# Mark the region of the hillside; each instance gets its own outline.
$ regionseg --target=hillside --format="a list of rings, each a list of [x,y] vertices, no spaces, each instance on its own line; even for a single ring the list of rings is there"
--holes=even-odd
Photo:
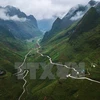
[[[6,27],[1,27],[0,25],[0,74],[2,70],[5,73],[1,74],[0,75],[0,95],[1,93],[0,98],[2,100],[6,100],[6,99],[10,100],[14,98],[17,98],[18,94],[18,90],[20,93],[21,89],[22,83],[23,82],[17,81],[16,76],[12,75],[16,72],[14,65],[15,65],[15,62],[22,62],[23,58],[23,54],[22,56],[19,52],[25,51],[26,47],[26,45],[24,41],[17,39],[15,39],[15,38],[9,30],[8,31]],[[14,92],[11,92],[12,91]]]
[[[53,38],[49,39],[49,41],[42,43],[42,47],[41,51],[44,55],[48,55],[52,58],[53,62],[63,62],[61,63],[70,62],[77,62],[77,63],[81,62],[85,62],[85,71],[86,77],[88,77],[95,80],[100,81],[100,56],[99,58],[100,52],[100,16],[98,12],[97,12],[95,8],[91,8],[77,24],[76,23],[69,28],[60,32],[57,33]],[[48,81],[48,86],[44,86],[45,82],[41,83],[41,85],[38,84],[34,89],[34,87],[32,88],[33,98],[41,100],[45,98],[47,98],[47,100],[66,100],[64,99],[71,100],[99,100],[100,96],[99,97],[100,88],[100,84],[96,83],[86,80],[75,80],[70,78],[66,78],[66,80],[59,80],[57,79],[52,81]],[[38,58],[34,61],[49,61],[44,57],[45,58],[36,55],[35,58]],[[76,31],[71,31],[74,29]],[[54,71],[57,69],[53,69]]]

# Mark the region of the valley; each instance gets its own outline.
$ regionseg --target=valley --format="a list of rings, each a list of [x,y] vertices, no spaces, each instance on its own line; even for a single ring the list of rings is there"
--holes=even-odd
[[[38,51],[42,48],[41,47],[39,43],[39,39],[40,40],[39,38],[36,43],[38,44],[38,49],[37,47],[36,52],[42,57],[43,57],[47,58],[48,62],[49,60],[51,64],[54,65],[64,67],[67,69],[71,69],[77,73],[78,76],[79,72],[74,68],[71,68],[66,65],[64,65],[57,63],[52,62],[52,59],[48,56],[41,53]],[[87,80],[94,83],[100,84],[100,81],[97,81],[92,79],[88,77],[75,77],[70,75],[72,74],[67,75],[65,76],[67,80],[68,77],[69,78],[77,80]],[[26,75],[27,76],[29,72],[28,70],[23,73],[27,72],[26,73],[23,78],[23,79],[25,82],[25,84],[22,86],[24,87],[23,91],[20,97],[22,96],[23,95],[24,95],[26,89],[25,88],[26,83],[29,83],[25,80]],[[18,99],[20,100],[21,98]],[[58,81],[59,83],[59,80]],[[70,84],[71,84],[71,83],[70,82]]]
[[[38,26],[44,29],[49,29],[49,25],[45,26],[42,22],[48,21],[52,19],[48,19],[38,21],[33,15],[29,15],[17,8],[12,6],[0,7],[0,65],[0,100],[99,100],[100,98],[100,2],[92,0],[85,5],[81,4],[76,5],[76,6],[71,8],[64,17],[60,18],[56,18],[50,30],[44,33],[42,33]],[[37,25],[39,21],[40,25]]]

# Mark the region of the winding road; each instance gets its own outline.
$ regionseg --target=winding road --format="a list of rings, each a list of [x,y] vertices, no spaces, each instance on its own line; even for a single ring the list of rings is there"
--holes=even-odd
[[[18,72],[13,75],[17,75],[21,73],[22,73],[23,69],[22,71],[22,67],[25,63],[28,56],[33,50],[33,48],[25,55],[23,63],[18,67],[19,71],[20,72]]]
[[[26,90],[25,87],[27,83],[27,80],[24,78],[28,75],[29,71],[27,70],[23,72],[25,72],[25,74],[23,78],[24,82],[25,82],[23,86],[23,91],[19,98],[17,99],[20,100],[23,95],[24,94]]]
[[[77,73],[77,75],[81,74],[74,68],[71,68],[66,65],[59,64],[57,63],[53,63],[52,58],[46,55],[43,55],[43,54],[39,52],[39,50],[41,47],[39,43],[40,39],[37,41],[37,43],[39,47],[38,49],[37,47],[37,53],[41,55],[43,57],[47,57],[52,65],[60,66],[64,67],[68,69],[72,69],[73,71]],[[80,78],[72,76],[70,74],[65,76],[68,78],[69,77],[70,78],[78,80],[86,80],[100,84],[100,81],[97,81],[87,77],[78,77]],[[88,71],[88,73],[89,73],[89,72]]]
[[[21,99],[23,95],[26,91],[25,87],[27,83],[27,80],[25,79],[29,72],[29,70],[26,70],[23,72],[22,68],[26,61],[28,56],[33,50],[33,47],[30,51],[29,49],[29,52],[25,55],[23,63],[18,67],[19,70],[20,71],[14,74],[15,75],[17,76],[24,75],[23,78],[24,83],[23,86],[23,90],[21,94],[18,99],[19,100]]]
[[[25,87],[27,83],[27,80],[25,79],[27,76],[29,72],[29,70],[25,70],[23,73],[22,70],[23,72],[22,67],[25,63],[28,56],[32,51],[34,49],[31,49],[25,56],[23,63],[17,68],[19,68],[19,72],[14,74],[15,75],[17,76],[22,75],[24,74],[23,79],[24,83],[23,86],[23,90],[21,94],[18,99],[19,100],[21,99],[23,95],[26,91]],[[38,39],[37,42],[38,48],[36,48],[37,53],[43,57],[47,57],[49,60],[50,64],[58,66],[60,66],[64,67],[68,69],[72,69],[73,71],[77,73],[77,75],[81,74],[74,68],[71,68],[66,65],[58,64],[60,63],[55,63],[53,62],[51,57],[47,55],[43,55],[40,51],[39,49],[41,48],[40,44],[39,43],[40,39]],[[87,80],[92,82],[99,83],[100,85],[100,82],[87,77],[78,77],[80,78],[72,76],[70,74],[65,76],[67,77],[65,78],[69,78],[68,77],[73,79],[80,80]],[[89,73],[89,72],[88,71],[88,73]]]

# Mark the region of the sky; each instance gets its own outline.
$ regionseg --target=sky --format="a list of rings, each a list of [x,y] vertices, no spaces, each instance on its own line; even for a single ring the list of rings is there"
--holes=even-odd
[[[37,20],[41,20],[48,19],[46,20],[57,18],[55,17],[59,17],[61,18],[67,13],[69,9],[78,4],[86,4],[90,1],[88,0],[0,0],[0,6],[5,6],[10,5],[18,8],[22,11],[26,13],[28,15],[34,15],[34,16]]]

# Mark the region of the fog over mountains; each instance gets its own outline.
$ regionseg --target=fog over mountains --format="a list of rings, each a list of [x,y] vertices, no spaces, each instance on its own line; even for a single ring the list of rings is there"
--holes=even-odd
[[[0,26],[5,27],[10,31],[11,31],[13,35],[17,38],[23,39],[27,39],[41,35],[42,35],[42,33],[39,29],[37,23],[37,21],[33,15],[31,15],[27,16],[25,13],[20,11],[19,9],[12,6],[7,6],[5,7],[0,7]]]
[[[61,18],[64,24],[66,24],[66,21],[68,21],[67,23],[71,23],[71,21],[75,21],[82,18],[84,15],[91,7],[96,6],[98,4],[98,1],[94,1],[94,0],[89,1],[88,4],[84,4],[84,3],[82,4],[81,3],[79,4],[77,3],[77,5],[73,6],[69,11],[65,8],[66,9],[66,12],[65,13],[68,13],[64,15],[63,13],[61,16],[58,15],[59,18]],[[38,20],[39,27],[41,30],[49,31],[51,28],[54,21],[56,18],[57,17],[57,14],[56,17],[52,18],[52,19],[42,19],[42,20]],[[66,4],[66,6],[69,6]],[[71,21],[68,21],[68,20],[71,20]]]
[[[79,4],[74,7],[71,8],[68,12],[62,19],[58,18],[55,20],[50,31],[46,32],[45,36],[44,37],[43,41],[48,38],[49,38],[54,34],[69,27],[75,22],[79,21],[86,13],[91,7],[93,7],[97,8],[97,7],[100,3],[100,2],[92,0],[88,2],[89,3],[85,5]]]

